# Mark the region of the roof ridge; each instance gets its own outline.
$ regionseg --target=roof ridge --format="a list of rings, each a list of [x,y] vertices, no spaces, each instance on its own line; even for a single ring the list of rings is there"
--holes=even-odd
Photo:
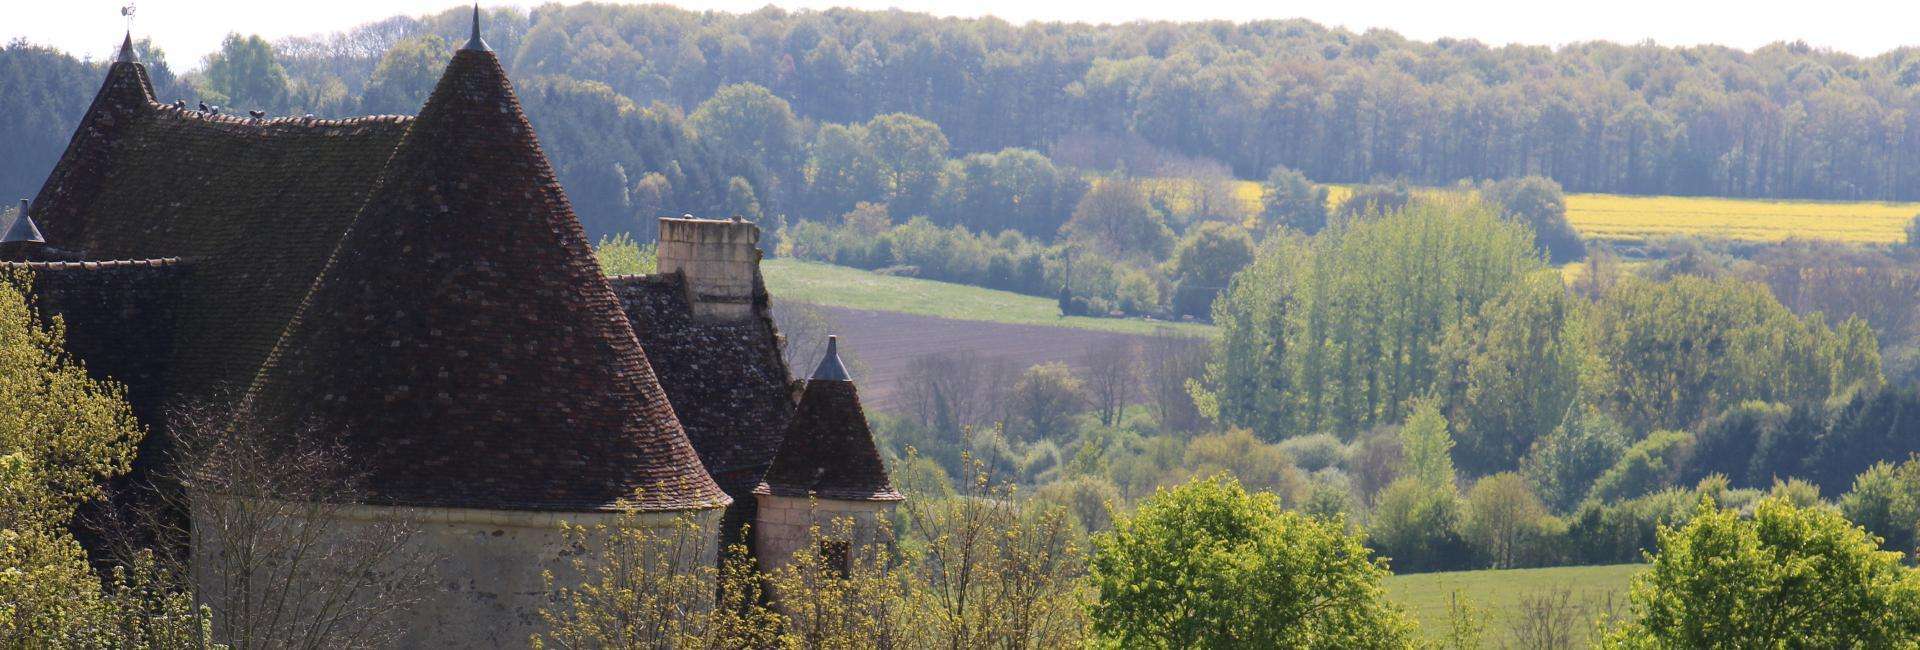
[[[0,268],[59,271],[64,270],[107,270],[131,268],[161,268],[182,265],[183,259],[176,257],[134,260],[68,261],[40,261],[14,262],[0,261]]]

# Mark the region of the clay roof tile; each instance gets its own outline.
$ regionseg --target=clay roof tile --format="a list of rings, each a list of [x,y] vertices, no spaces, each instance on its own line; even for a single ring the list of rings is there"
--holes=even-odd
[[[256,426],[305,428],[338,436],[365,470],[371,499],[404,505],[551,510],[684,510],[724,506],[730,501],[706,472],[670,406],[537,142],[493,53],[462,49],[455,56],[417,119],[413,120],[362,211],[355,217],[248,394],[244,421]]]

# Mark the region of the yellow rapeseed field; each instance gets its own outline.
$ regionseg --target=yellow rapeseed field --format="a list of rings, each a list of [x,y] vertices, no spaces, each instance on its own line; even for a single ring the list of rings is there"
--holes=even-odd
[[[1669,235],[1688,235],[1737,240],[1775,242],[1792,238],[1864,243],[1888,243],[1904,241],[1906,225],[1920,212],[1920,203],[1810,201],[1598,194],[1568,194],[1568,220],[1585,238],[1601,240],[1641,240]],[[1259,182],[1238,181],[1233,194],[1257,214],[1261,192]],[[1155,179],[1153,192],[1179,192],[1184,187],[1179,179]],[[1352,192],[1351,186],[1329,185],[1329,205],[1336,206]]]
[[[1596,239],[1641,239],[1666,235],[1697,235],[1748,241],[1779,241],[1791,238],[1828,240],[1861,243],[1890,243],[1904,240],[1906,224],[1920,212],[1920,203],[1789,201],[1666,196],[1650,197],[1599,194],[1572,194],[1567,197],[1569,222],[1585,237]]]

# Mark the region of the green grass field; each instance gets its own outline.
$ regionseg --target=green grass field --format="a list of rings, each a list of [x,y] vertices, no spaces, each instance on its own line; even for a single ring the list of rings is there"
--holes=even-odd
[[[879,274],[847,267],[788,259],[768,259],[761,264],[767,286],[776,299],[856,309],[896,312],[951,319],[1063,327],[1129,334],[1148,335],[1164,328],[1195,337],[1210,336],[1213,328],[1207,325],[1129,319],[1061,317],[1055,300],[957,284]]]
[[[1524,602],[1563,589],[1570,590],[1570,604],[1581,607],[1578,639],[1584,639],[1593,619],[1608,608],[1609,598],[1615,615],[1625,612],[1625,599],[1631,577],[1646,566],[1639,564],[1429,573],[1392,576],[1385,581],[1389,599],[1400,605],[1419,622],[1423,634],[1430,638],[1440,638],[1449,628],[1449,596],[1457,591],[1469,605],[1485,611],[1487,615],[1484,642],[1494,646],[1512,642],[1510,627],[1518,616]]]

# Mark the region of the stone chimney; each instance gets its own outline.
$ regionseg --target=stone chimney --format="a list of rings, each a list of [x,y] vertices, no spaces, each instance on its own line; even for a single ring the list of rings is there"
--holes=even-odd
[[[683,272],[691,294],[693,314],[698,318],[726,321],[741,320],[752,317],[756,275],[760,258],[758,247],[759,229],[754,223],[741,220],[698,219],[690,217],[680,218],[662,217],[659,222],[658,269],[660,273]]]

